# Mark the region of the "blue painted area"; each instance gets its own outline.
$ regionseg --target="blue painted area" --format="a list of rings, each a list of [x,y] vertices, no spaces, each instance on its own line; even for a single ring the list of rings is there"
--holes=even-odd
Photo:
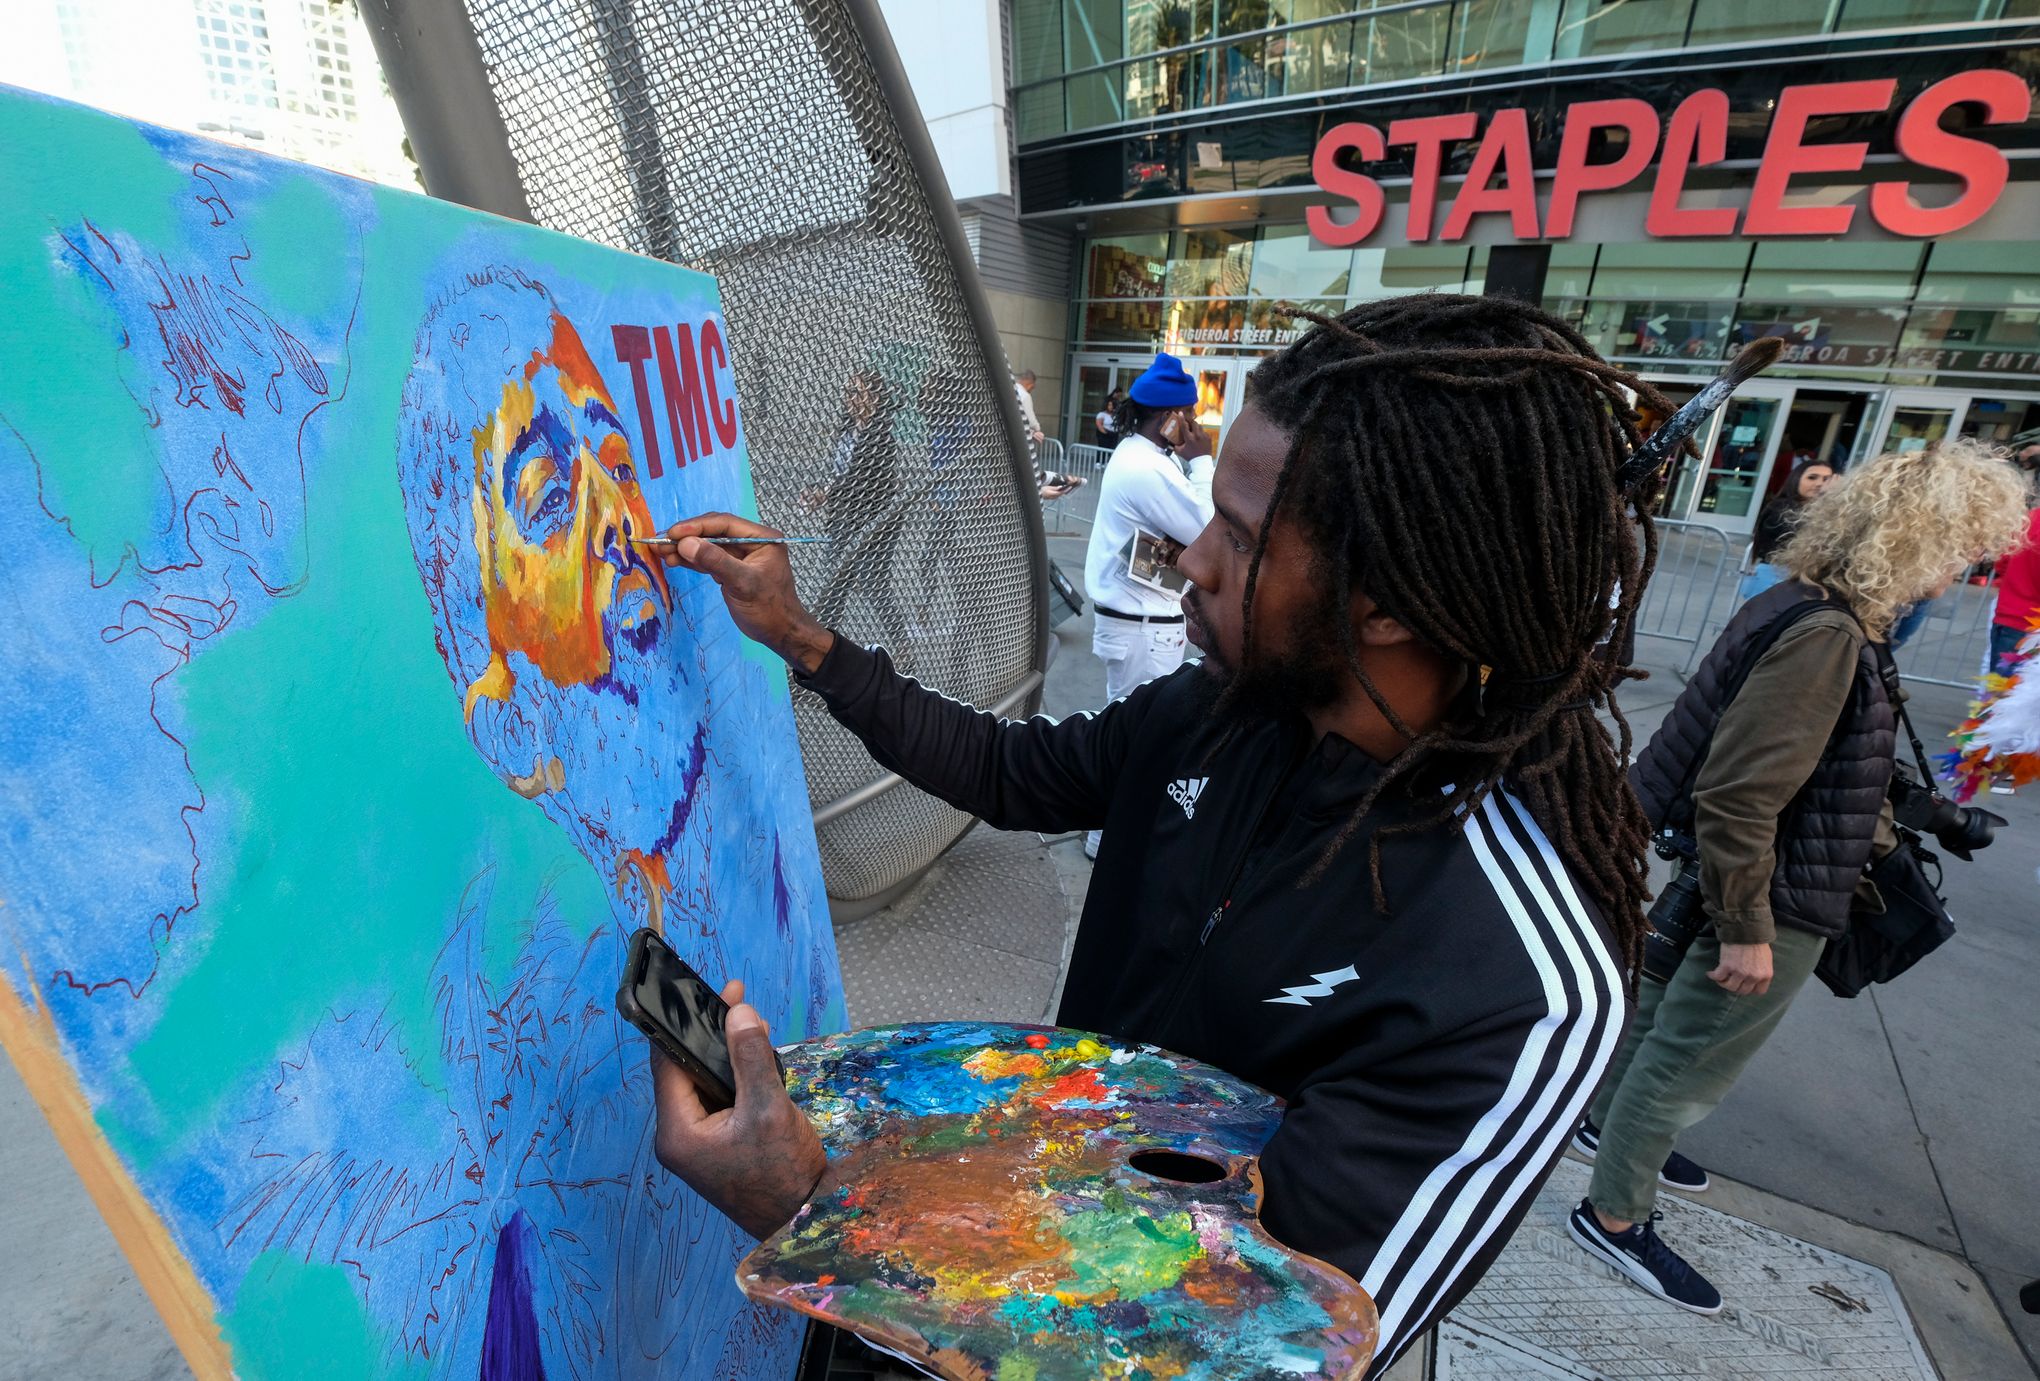
[[[45,1003],[98,1122],[216,1302],[243,1376],[295,1376],[306,1339],[359,1374],[478,1376],[497,1358],[535,1356],[548,1377],[785,1376],[799,1325],[743,1304],[730,1274],[750,1242],[653,1162],[644,1044],[612,1011],[628,933],[657,917],[680,952],[711,978],[737,976],[784,1038],[841,1029],[845,1012],[783,669],[748,651],[707,582],[683,575],[643,618],[623,593],[646,578],[602,535],[554,547],[560,569],[613,595],[594,622],[606,665],[598,677],[548,668],[558,633],[505,652],[487,611],[503,586],[478,505],[477,443],[507,384],[559,385],[524,370],[561,318],[577,329],[632,450],[636,412],[610,327],[720,319],[714,282],[655,262],[70,107],[0,90],[0,162],[14,206],[0,213],[0,536],[11,556],[0,621],[0,975],[21,999]],[[655,527],[703,509],[754,509],[740,422],[735,439],[654,480],[605,469],[606,503],[639,502]],[[567,531],[599,501],[593,478],[519,524]],[[551,440],[571,452],[609,410],[584,409]]]

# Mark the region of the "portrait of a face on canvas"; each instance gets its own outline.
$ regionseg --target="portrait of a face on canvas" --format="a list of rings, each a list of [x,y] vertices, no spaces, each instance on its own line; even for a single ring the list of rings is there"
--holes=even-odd
[[[791,1372],[801,1323],[745,1302],[731,1276],[750,1241],[653,1160],[645,1045],[612,1007],[630,933],[649,924],[713,982],[743,978],[781,1041],[841,1029],[845,1013],[784,669],[745,643],[705,579],[651,560],[634,542],[700,510],[755,513],[731,336],[713,278],[421,198],[0,87],[0,276],[10,305],[0,329],[0,765],[0,1034],[185,1353],[205,1375],[403,1377],[770,1377]]]

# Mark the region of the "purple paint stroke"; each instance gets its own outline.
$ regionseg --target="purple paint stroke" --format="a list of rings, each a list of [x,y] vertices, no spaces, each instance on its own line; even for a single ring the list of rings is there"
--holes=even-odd
[[[545,1381],[538,1325],[532,1300],[531,1274],[526,1258],[532,1228],[521,1210],[511,1215],[498,1236],[478,1377],[480,1381]]]
[[[683,770],[680,795],[674,803],[667,830],[653,845],[650,852],[663,855],[672,848],[684,832],[696,798],[697,792],[706,764],[706,723],[697,725],[687,764]]]
[[[629,706],[634,709],[639,705],[639,694],[636,688],[627,682],[617,680],[610,672],[604,672],[588,682],[591,691],[598,693],[612,693],[617,695]]]
[[[778,933],[783,940],[789,934],[791,897],[784,876],[779,835],[775,827],[774,836],[773,869],[772,875],[774,912]]]

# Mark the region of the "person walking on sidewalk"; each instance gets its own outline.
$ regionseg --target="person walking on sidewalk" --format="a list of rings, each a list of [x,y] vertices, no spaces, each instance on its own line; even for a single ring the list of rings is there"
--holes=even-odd
[[[1165,567],[1144,578],[1134,575],[1141,549],[1164,561],[1195,540],[1212,518],[1211,477],[1215,466],[1202,431],[1192,417],[1198,390],[1176,357],[1161,352],[1131,387],[1118,416],[1120,438],[1102,477],[1085,563],[1085,586],[1095,612],[1093,652],[1105,666],[1107,704],[1118,701],[1146,682],[1174,671],[1184,660],[1186,648],[1180,582]],[[1096,859],[1102,833],[1088,831],[1083,852]]]
[[[1671,411],[1650,384],[1603,362],[1573,327],[1512,297],[1421,296],[1366,305],[1325,320],[1258,366],[1213,478],[1214,517],[1180,555],[1192,637],[1208,655],[1089,715],[1002,722],[900,676],[886,655],[823,627],[799,605],[784,547],[740,543],[771,530],[722,514],[675,524],[667,560],[716,579],[738,629],[775,651],[887,768],[1000,830],[1107,829],[1067,971],[1058,1023],[1210,1061],[1288,1101],[1259,1162],[1261,1222],[1277,1240],[1347,1272],[1380,1310],[1376,1376],[1468,1291],[1504,1247],[1566,1143],[1620,1038],[1624,961],[1642,940],[1648,827],[1597,709],[1627,673],[1601,651],[1609,625],[1634,621],[1640,536],[1618,473],[1639,440],[1629,397]],[[659,1161],[753,1233],[767,1235],[835,1186],[820,1141],[775,1076],[768,1032],[734,983],[727,992],[736,1107],[706,1114],[680,1070],[656,1057]]]
[[[1569,1233],[1581,1246],[1656,1296],[1703,1315],[1722,1309],[1721,1293],[1655,1233],[1657,1188],[1705,1189],[1706,1172],[1672,1151],[1676,1137],[1714,1110],[1781,1019],[1857,902],[1882,910],[1863,872],[1874,856],[1893,847],[1886,795],[1894,764],[1895,712],[1887,698],[1878,650],[1903,605],[1942,594],[1962,568],[2011,544],[2024,520],[2025,488],[2011,465],[1966,440],[1930,452],[1892,453],[1837,478],[1810,504],[1775,559],[1789,576],[1737,612],[1640,757],[1630,776],[1652,824],[1691,835],[1705,920],[1666,981],[1642,977],[1637,1008],[1613,1067],[1573,1145],[1594,1163],[1589,1192],[1569,1217]]]
[[[1025,369],[1015,376],[1014,387],[1030,457],[1037,476],[1037,484],[1041,483],[1041,447],[1045,434],[1040,424],[1032,394],[1038,382],[1036,371]]]
[[[1754,567],[1741,581],[1737,597],[1742,600],[1752,599],[1787,577],[1784,570],[1773,563],[1773,555],[1789,536],[1793,526],[1807,503],[1814,499],[1834,476],[1832,466],[1817,460],[1807,460],[1795,467],[1780,493],[1763,505],[1755,526],[1750,555]]]

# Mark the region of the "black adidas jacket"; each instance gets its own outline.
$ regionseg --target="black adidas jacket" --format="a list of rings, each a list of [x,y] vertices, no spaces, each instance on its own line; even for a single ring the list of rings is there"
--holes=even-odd
[[[1386,841],[1382,875],[1391,915],[1374,910],[1368,869],[1369,835],[1417,809],[1409,799],[1380,802],[1317,885],[1298,884],[1380,769],[1360,750],[1330,735],[1314,743],[1303,721],[1253,723],[1212,759],[1211,680],[1193,664],[1098,712],[1062,720],[1002,721],[948,699],[897,673],[885,654],[840,638],[808,684],[886,767],[997,828],[1052,831],[1105,827],[1057,1020],[1063,1024],[1157,1045],[1214,1064],[1288,1099],[1289,1111],[1263,1156],[1264,1223],[1282,1242],[1340,1266],[1372,1294],[1382,1317],[1377,1373],[1477,1281],[1529,1206],[1603,1075],[1625,1021],[1621,976],[1603,927],[1528,814],[1506,796],[1490,800],[1459,832],[1436,830]]]

